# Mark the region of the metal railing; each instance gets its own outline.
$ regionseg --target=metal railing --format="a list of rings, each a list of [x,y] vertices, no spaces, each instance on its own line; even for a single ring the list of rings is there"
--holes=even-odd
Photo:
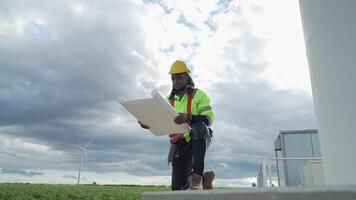
[[[273,185],[273,180],[278,180],[278,176],[277,174],[277,178],[273,178],[272,175],[272,169],[271,162],[275,162],[285,160],[322,160],[322,158],[320,157],[297,157],[277,158],[270,158],[262,157],[261,159],[261,163],[258,176],[258,187],[272,187]]]

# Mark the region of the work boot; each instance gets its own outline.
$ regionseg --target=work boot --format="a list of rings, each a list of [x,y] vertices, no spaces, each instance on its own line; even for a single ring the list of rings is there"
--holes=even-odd
[[[189,190],[202,190],[203,188],[203,177],[200,175],[196,173],[193,173],[189,178],[188,180],[189,184]]]
[[[205,190],[209,190],[213,189],[213,183],[212,185],[215,175],[214,171],[207,171],[203,173],[203,189]]]

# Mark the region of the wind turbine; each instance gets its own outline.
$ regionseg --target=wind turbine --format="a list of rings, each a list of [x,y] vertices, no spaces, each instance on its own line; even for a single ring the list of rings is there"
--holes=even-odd
[[[77,184],[80,184],[80,182],[81,170],[82,170],[84,155],[87,162],[87,155],[86,148],[93,142],[93,138],[91,138],[91,140],[84,146],[76,146],[82,150],[82,153],[80,163],[79,172],[78,177]]]

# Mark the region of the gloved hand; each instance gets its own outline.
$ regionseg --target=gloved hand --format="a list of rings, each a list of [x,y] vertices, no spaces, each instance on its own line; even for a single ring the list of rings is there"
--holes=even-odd
[[[175,144],[182,140],[184,138],[183,135],[184,134],[171,134],[169,135],[170,139],[170,143],[173,144]]]

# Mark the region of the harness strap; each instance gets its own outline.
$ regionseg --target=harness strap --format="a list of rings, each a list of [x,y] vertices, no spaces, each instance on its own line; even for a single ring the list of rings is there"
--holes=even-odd
[[[191,113],[191,108],[193,95],[193,91],[191,89],[188,94],[187,110],[187,113],[190,117]],[[175,99],[173,98],[171,98],[170,101],[171,104],[174,109],[174,103]],[[190,121],[188,121],[188,124],[190,124]]]
[[[191,115],[191,107],[193,95],[193,90],[189,90],[188,95],[187,110],[188,118],[188,122],[187,120],[188,125],[191,125],[190,117]],[[174,109],[174,103],[175,99],[173,98],[171,98],[170,101],[171,104]],[[183,139],[184,137],[185,139],[184,134],[180,134],[180,138]],[[173,133],[171,136],[170,134],[171,139],[173,139],[175,137]]]
[[[188,94],[187,110],[188,117],[189,119],[191,115],[192,96],[193,96],[192,93],[193,93],[191,89]],[[188,119],[188,124],[191,125],[191,121]]]

